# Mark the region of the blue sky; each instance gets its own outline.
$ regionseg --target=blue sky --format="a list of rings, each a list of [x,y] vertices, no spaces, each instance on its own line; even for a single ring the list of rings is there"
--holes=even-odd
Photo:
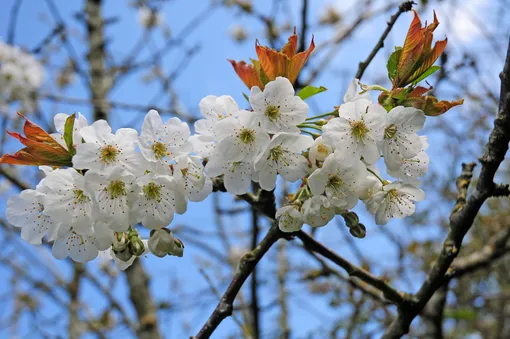
[[[242,106],[247,106],[241,92],[248,92],[225,59],[244,60],[255,56],[254,39],[263,36],[263,28],[260,23],[231,9],[215,8],[208,10],[210,1],[171,1],[162,8],[166,22],[171,28],[172,35],[178,35],[198,13],[204,13],[199,21],[199,27],[186,37],[183,44],[172,49],[163,60],[164,69],[171,72],[186,57],[184,51],[193,46],[199,46],[200,50],[189,62],[188,67],[173,80],[173,85],[184,108],[194,115],[198,114],[198,103],[205,95],[231,95]],[[152,278],[151,291],[158,299],[184,303],[178,316],[172,319],[161,319],[161,326],[166,338],[180,338],[196,333],[217,303],[213,298],[205,298],[197,313],[196,302],[201,297],[176,301],[171,280],[181,277],[181,289],[189,293],[207,289],[207,284],[198,271],[198,264],[208,255],[191,245],[187,245],[184,258],[150,258],[142,260]],[[389,13],[377,17],[357,30],[341,47],[332,61],[328,72],[319,77],[314,85],[322,85],[330,89],[310,102],[312,113],[328,112],[334,106],[339,104],[350,79],[355,75],[358,62],[365,59],[383,30]],[[104,11],[105,17],[118,17],[119,21],[106,29],[110,42],[109,49],[115,62],[119,62],[144,34],[137,21],[137,12],[121,1],[107,1]],[[24,1],[22,5],[16,31],[15,43],[28,48],[35,47],[56,25],[44,1]],[[291,325],[297,333],[306,333],[315,328],[326,318],[332,321],[338,317],[339,311],[328,306],[326,298],[318,298],[310,302],[299,293],[301,284],[290,288],[295,297],[291,298]],[[483,32],[466,22],[466,15],[450,15],[451,9],[442,4],[436,8],[439,20],[446,23],[439,26],[436,37],[441,40],[448,32],[449,44],[455,61],[455,50],[472,46]],[[158,99],[159,86],[155,83],[145,85],[140,81],[142,74],[138,72],[126,79],[111,93],[110,100],[134,104],[164,106],[169,103]],[[373,222],[365,215],[363,206],[357,209],[363,214],[369,236],[360,243],[367,255],[383,266],[393,266],[397,253],[377,230]],[[409,12],[401,17],[388,38],[387,42],[365,74],[365,81],[383,79],[385,59],[395,44],[402,43],[412,16]],[[187,214],[175,218],[173,225],[191,226],[206,232],[214,231],[212,197],[201,203],[190,203]],[[74,14],[81,11],[81,2],[57,0],[58,10],[65,23],[73,28],[73,45],[80,59],[84,60],[86,47],[81,39],[85,32],[83,28],[74,18]],[[333,222],[319,232],[319,238],[328,246],[358,263],[359,261],[346,245],[341,232]],[[276,289],[276,250],[261,262],[267,275],[262,278],[265,284],[261,294],[263,306],[275,297]],[[309,20],[315,22],[327,3],[343,12],[347,26],[355,11],[350,9],[354,1],[310,1]],[[113,109],[110,114],[110,121],[114,127],[128,126],[139,129],[144,113]],[[79,111],[91,118],[90,107],[54,103],[43,101],[40,108],[48,121],[55,113]],[[494,83],[500,68],[498,54],[487,55],[487,63],[482,66],[488,83]],[[80,297],[90,302],[91,311],[98,313],[104,305],[94,288],[86,283]],[[313,32],[318,47],[338,33],[335,29],[311,26],[307,38],[308,43]],[[417,239],[438,236],[428,231],[416,230],[410,232],[403,223],[393,222],[388,226],[398,233]],[[225,226],[232,232],[249,227],[249,216],[242,215],[225,219]],[[233,41],[227,32],[236,24],[241,24],[248,30],[249,36],[246,43],[240,44]],[[61,262],[53,262],[45,249],[29,249],[62,272],[66,277],[70,277],[69,265]],[[87,98],[88,94],[78,78],[69,88],[58,94],[75,98]],[[432,163],[439,160],[447,139],[439,134],[429,150]],[[466,4],[466,11],[485,18],[488,1],[476,0]],[[0,38],[6,39],[9,10],[1,10],[0,15]],[[226,319],[214,337],[222,338],[236,327],[231,319]],[[122,304],[129,305],[124,281],[113,289]],[[277,311],[266,312],[263,322],[266,329],[275,329]],[[61,50],[52,55],[50,63],[60,65],[66,60],[67,51]],[[449,115],[449,122],[465,117],[467,110],[460,107]],[[222,247],[215,237],[199,239],[222,251]],[[267,13],[270,1],[255,1],[256,8]],[[165,42],[164,36],[156,31],[152,44],[160,46]],[[220,194],[220,203],[225,206],[232,205],[232,198],[226,194]],[[432,10],[429,6],[419,13],[423,19],[432,20]],[[298,250],[291,250],[292,261],[297,263],[304,257]],[[289,16],[297,23],[300,7],[293,7]],[[444,88],[446,99],[456,99],[454,89]],[[316,65],[323,55],[320,51],[312,56],[311,64]],[[476,53],[484,53],[492,48],[483,44],[476,49]],[[466,152],[466,158],[475,159],[478,149]],[[15,0],[3,1],[3,8],[10,9]],[[144,49],[137,60],[146,60],[149,51]],[[192,327],[186,332],[179,324],[188,321]],[[10,280],[4,279],[0,284],[0,294],[6,287]],[[57,91],[47,82],[45,91],[52,93]],[[217,287],[222,292],[226,286],[226,281],[221,281]],[[87,265],[96,271],[98,266],[96,262]],[[33,274],[45,274],[41,269],[34,269]],[[19,146],[10,142],[9,149],[14,150]],[[244,247],[248,242],[239,240],[239,246]],[[408,289],[414,287],[401,284],[402,288]],[[0,213],[5,209],[1,204]]]

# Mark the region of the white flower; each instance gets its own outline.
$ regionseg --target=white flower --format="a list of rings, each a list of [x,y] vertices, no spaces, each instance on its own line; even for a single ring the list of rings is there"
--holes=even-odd
[[[173,178],[169,176],[160,176],[150,173],[137,179],[133,191],[129,197],[132,202],[132,216],[135,222],[139,222],[144,226],[148,228],[155,229],[161,228],[168,225],[173,220],[174,212],[181,214],[186,211],[187,205],[184,194],[178,190],[177,186]]]
[[[193,147],[193,152],[199,156],[205,158],[209,158],[213,155],[215,151],[216,143],[213,136],[195,134],[195,135],[190,136],[189,140]]]
[[[16,227],[21,227],[21,238],[31,244],[40,245],[43,238],[47,233],[49,239],[53,239],[58,228],[58,224],[53,221],[49,216],[43,214],[44,208],[44,194],[31,189],[26,189],[19,194],[13,196],[8,199],[7,204],[6,215],[7,221]]]
[[[63,225],[58,229],[57,239],[54,241],[52,251],[53,256],[58,259],[64,259],[69,256],[73,260],[77,262],[84,263],[95,259],[98,255],[99,251],[96,242],[96,238],[93,236],[79,235],[73,231],[73,229],[67,225]]]
[[[195,122],[194,126],[195,128],[195,132],[204,136],[214,136],[214,128],[216,123],[221,120],[230,117],[237,117],[239,112],[239,108],[237,104],[231,96],[222,96],[218,97],[211,95],[204,97],[199,104],[200,113],[207,119],[201,119]]]
[[[348,88],[343,98],[344,102],[344,103],[351,102],[361,99],[370,100],[370,96],[368,92],[361,93],[361,95],[358,91],[359,81],[358,79],[353,79],[350,83]]]
[[[383,225],[387,223],[392,217],[400,219],[413,214],[415,211],[415,202],[422,201],[425,197],[425,193],[420,189],[410,185],[404,184],[401,182],[396,182],[382,186],[382,190],[374,194],[366,204],[368,210],[376,216],[376,224]]]
[[[345,159],[346,155],[342,152],[337,150],[331,155],[326,158],[322,167],[314,171],[308,180],[308,184],[314,196],[318,196],[325,193],[332,205],[344,210],[353,208],[356,204],[360,194],[360,189],[361,185],[367,176],[366,166],[359,160],[355,160],[350,162]]]
[[[401,179],[405,183],[415,186],[420,186],[420,181],[416,178],[424,176],[428,172],[429,159],[429,155],[425,152],[429,145],[426,136],[420,136],[420,140],[422,144],[422,148],[420,152],[414,157],[407,159],[402,159],[402,164],[398,171],[394,171],[388,170],[388,174],[394,177]]]
[[[247,193],[249,190],[252,179],[252,174],[253,162],[225,161],[219,157],[211,157],[205,167],[205,169],[207,176],[212,178],[217,176],[224,175],[223,179],[224,185],[227,191],[233,194],[239,195]]]
[[[58,133],[49,134],[67,150],[67,145],[63,138],[65,130],[65,124],[70,115],[63,113],[57,113],[54,118],[54,122],[55,128]],[[88,122],[86,118],[80,113],[78,113],[75,118],[73,129],[73,143],[74,147],[82,143],[81,128],[88,126]]]
[[[92,234],[92,220],[93,204],[92,197],[85,189],[84,177],[73,168],[66,169],[57,169],[51,172],[42,180],[38,186],[38,190],[43,191],[46,195],[44,201],[44,213],[57,222],[65,223],[72,227],[75,232],[79,234],[86,235]]]
[[[339,111],[339,117],[330,120],[327,124],[323,126],[323,138],[325,142],[344,152],[348,155],[347,160],[359,159],[361,157],[369,164],[375,163],[380,157],[377,142],[383,139],[383,131],[386,121],[386,112],[384,108],[378,104],[371,104],[369,100],[360,99],[353,102],[348,102],[340,106]]]
[[[171,232],[167,228],[162,228],[150,233],[151,235],[148,241],[148,246],[151,253],[159,257],[165,257],[170,251],[171,253],[176,245],[175,240]]]
[[[249,101],[254,111],[259,117],[262,127],[266,132],[274,134],[281,132],[288,132],[299,133],[299,129],[297,125],[305,121],[308,114],[308,105],[302,99],[295,95],[294,89],[288,78],[277,77],[276,80],[269,82],[262,92],[259,87],[252,87]]]
[[[215,157],[234,162],[239,161],[251,161],[265,148],[270,141],[269,135],[260,129],[258,119],[256,114],[244,110],[239,113],[239,118],[230,117],[219,121],[215,126],[215,134],[217,142]]]
[[[376,193],[382,189],[382,184],[381,180],[372,173],[368,172],[367,176],[361,184],[360,193],[359,199],[364,200],[368,200]],[[372,171],[378,175],[378,169],[373,165],[369,167]]]
[[[130,217],[131,211],[131,203],[128,199],[128,195],[132,188],[132,185],[135,179],[134,176],[119,167],[113,169],[110,173],[101,173],[94,171],[88,171],[85,175],[85,187],[87,192],[95,199],[97,206],[97,215],[98,221],[103,223],[113,230],[120,232],[127,231],[132,222]]]
[[[324,142],[322,136],[319,136],[319,137],[315,139],[314,144],[310,147],[309,154],[309,158],[312,164],[315,168],[319,165],[317,164],[325,161],[326,157],[333,153],[334,152],[334,148]]]
[[[418,154],[422,148],[420,139],[416,132],[423,127],[425,120],[425,114],[420,110],[410,107],[399,106],[392,109],[387,115],[387,124],[384,130],[384,137],[381,141],[380,147],[382,151],[387,168],[393,171],[398,171],[402,163],[402,159],[412,158]]]
[[[302,227],[304,222],[303,217],[297,206],[293,205],[288,205],[277,209],[276,213],[276,217],[279,223],[279,229],[283,232],[294,232],[299,231]]]
[[[191,150],[191,143],[187,142],[190,136],[190,130],[188,124],[183,122],[177,118],[171,118],[164,125],[159,114],[156,110],[150,110],[144,120],[141,134],[139,138],[139,144],[140,150],[145,159],[152,162],[170,162],[180,155],[189,153]]]
[[[203,166],[200,158],[195,156],[183,156],[176,158],[177,162],[174,166],[173,176],[179,188],[191,201],[198,202],[204,200],[212,191],[212,182],[204,173],[204,166]]]
[[[280,133],[274,136],[264,152],[255,159],[255,170],[259,172],[259,183],[262,189],[270,191],[275,188],[277,173],[281,175],[286,181],[294,182],[306,175],[308,171],[308,161],[300,152],[310,147],[313,143],[313,139],[309,136],[287,133]]]
[[[116,134],[112,134],[111,128],[105,120],[98,120],[89,126],[82,128],[80,132],[85,142],[77,146],[76,150],[76,154],[73,158],[73,164],[74,168],[81,169],[97,170],[103,172],[111,169],[117,166],[121,166],[131,171],[134,171],[140,160],[139,154],[135,152],[137,137],[137,133],[134,129],[126,128],[119,129]]]
[[[335,217],[335,208],[331,205],[329,200],[324,196],[313,196],[305,201],[302,207],[303,219],[305,223],[311,226],[316,227],[324,226]]]

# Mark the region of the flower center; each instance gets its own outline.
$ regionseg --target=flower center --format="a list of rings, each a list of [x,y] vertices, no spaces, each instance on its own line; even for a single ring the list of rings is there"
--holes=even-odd
[[[106,189],[107,191],[110,195],[111,199],[114,199],[120,196],[124,196],[128,194],[125,188],[125,184],[123,181],[117,180],[113,180],[115,181],[110,182]]]
[[[342,185],[342,180],[339,176],[332,174],[330,174],[328,178],[327,186],[336,190],[340,188]]]
[[[155,200],[159,202],[161,199],[161,186],[156,184],[155,182],[151,182],[146,185],[143,186],[143,192],[147,200]]]
[[[271,122],[275,122],[279,117],[280,115],[279,106],[269,105],[266,107],[265,114]]]
[[[167,146],[161,142],[157,141],[159,142],[154,142],[151,147],[154,154],[157,159],[161,159],[168,155],[169,155],[167,148]]]
[[[397,126],[394,124],[392,124],[385,128],[384,134],[384,138],[387,139],[392,139],[395,135],[397,131]]]
[[[240,132],[239,137],[244,144],[250,144],[254,142],[255,140],[255,132],[253,129],[243,128]]]
[[[277,147],[271,149],[270,152],[270,156],[271,160],[276,161],[282,158],[284,152],[281,146],[277,146]]]
[[[359,121],[352,122],[351,125],[351,132],[353,136],[357,139],[361,141],[363,141],[366,135],[369,131],[369,130],[364,121],[362,120],[357,120]]]
[[[116,146],[112,145],[105,145],[101,150],[100,161],[106,164],[111,164],[117,160],[117,156],[121,153],[120,152]]]
[[[319,143],[317,146],[317,152],[322,154],[326,154],[326,156],[329,152],[329,147],[322,143]]]
[[[90,201],[90,200],[86,195],[85,196],[83,191],[78,189],[74,189],[73,191],[74,195],[74,204],[83,203]]]

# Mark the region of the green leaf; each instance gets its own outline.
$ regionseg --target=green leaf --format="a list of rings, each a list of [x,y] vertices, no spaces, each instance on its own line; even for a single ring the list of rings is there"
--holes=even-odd
[[[249,102],[249,97],[246,93],[242,92],[243,95],[245,99]]]
[[[412,86],[414,86],[428,77],[434,73],[442,67],[439,66],[432,66],[429,68],[423,73],[417,79],[412,82]]]
[[[323,92],[327,90],[326,88],[322,86],[318,87],[311,86],[307,86],[302,89],[301,89],[297,95],[298,96],[302,99],[304,100],[319,93]]]
[[[400,58],[401,50],[402,48],[397,46],[396,48],[395,46],[395,50],[390,56],[387,63],[388,76],[391,81],[395,79],[397,72],[398,63]]]
[[[73,141],[74,125],[75,121],[76,113],[74,113],[66,119],[65,125],[64,128],[64,133],[63,138],[67,146],[69,153],[73,155],[75,154],[75,149],[73,145]]]

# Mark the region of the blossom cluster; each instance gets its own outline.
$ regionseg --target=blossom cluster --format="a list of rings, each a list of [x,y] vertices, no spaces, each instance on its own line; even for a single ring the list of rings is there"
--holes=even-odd
[[[425,122],[425,113],[415,108],[398,106],[387,112],[380,104],[371,102],[367,93],[359,94],[356,81],[352,82],[342,104],[327,120],[308,116],[308,105],[295,91],[288,78],[278,77],[263,88],[252,87],[249,100],[252,111],[244,110],[229,96],[207,96],[198,103],[203,118],[195,122],[193,136],[187,123],[175,117],[164,121],[157,111],[151,110],[145,117],[140,134],[132,128],[121,128],[114,132],[105,120],[99,120],[89,125],[84,116],[57,114],[54,119],[57,132],[50,136],[72,154],[72,167],[64,168],[40,167],[46,175],[37,186],[9,199],[6,212],[9,223],[21,228],[22,238],[31,244],[40,244],[44,236],[53,243],[53,253],[56,258],[71,257],[74,261],[84,262],[94,259],[100,251],[126,266],[137,256],[149,252],[161,257],[168,254],[182,256],[184,245],[166,228],[177,214],[186,212],[188,201],[198,202],[204,200],[213,190],[212,178],[222,177],[225,189],[232,194],[241,195],[250,191],[252,182],[257,182],[261,189],[268,191],[275,190],[278,176],[288,182],[302,181],[299,188],[277,212],[280,229],[285,232],[297,232],[305,223],[314,226],[324,226],[337,214],[343,215],[355,235],[361,226],[352,210],[360,199],[375,216],[376,224],[385,224],[392,218],[401,218],[414,213],[416,202],[424,199],[424,192],[417,187],[428,166],[427,139],[416,134]],[[398,179],[394,183],[381,178],[375,166],[382,156],[388,174]],[[148,243],[141,239],[136,229],[137,224],[152,230]],[[64,132],[73,118],[72,132]],[[307,130],[322,130],[322,135]]]
[[[42,65],[30,54],[15,46],[10,45],[0,41],[0,108],[6,106],[11,102],[15,101],[20,103],[24,111],[29,111],[33,110],[35,102],[35,93],[42,85],[44,78],[44,73]]]

